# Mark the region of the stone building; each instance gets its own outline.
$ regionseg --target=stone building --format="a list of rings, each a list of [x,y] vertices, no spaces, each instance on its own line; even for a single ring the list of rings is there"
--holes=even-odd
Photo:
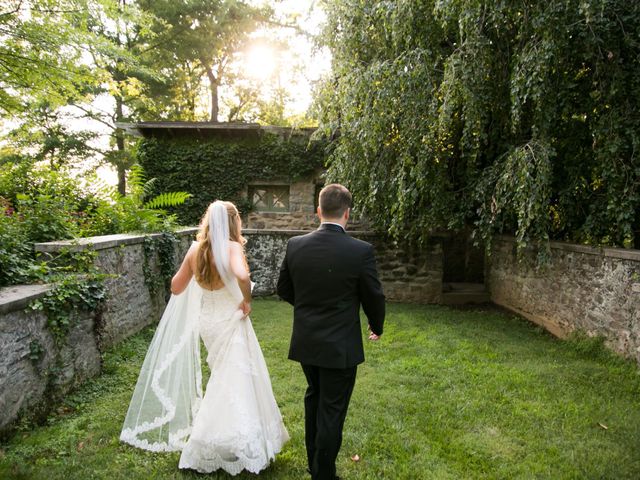
[[[325,170],[319,167],[311,175],[293,182],[286,178],[253,179],[246,184],[240,194],[251,207],[250,212],[244,217],[246,229],[309,230],[316,228],[318,223],[316,212],[319,192],[324,184]],[[303,141],[309,138],[314,129],[293,129],[281,127],[263,126],[256,124],[234,123],[180,122],[142,122],[133,124],[117,124],[127,132],[136,137],[169,139],[196,138],[204,139],[219,138],[240,142],[252,140],[264,133],[275,134],[284,138],[298,137]],[[353,217],[352,228],[359,230],[366,229],[366,225],[360,220]]]

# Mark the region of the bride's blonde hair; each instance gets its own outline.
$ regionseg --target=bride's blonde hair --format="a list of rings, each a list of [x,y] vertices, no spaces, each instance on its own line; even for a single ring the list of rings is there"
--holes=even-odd
[[[211,217],[211,213],[214,203],[211,203],[202,217],[200,224],[200,229],[196,238],[199,244],[196,256],[196,267],[195,276],[198,283],[208,286],[212,286],[220,283],[221,279],[214,262],[212,251],[209,225]],[[238,211],[235,205],[225,200],[223,203],[227,211],[229,223],[229,239],[238,243],[244,247],[246,240],[241,233],[241,219]],[[245,258],[245,266],[248,268]]]

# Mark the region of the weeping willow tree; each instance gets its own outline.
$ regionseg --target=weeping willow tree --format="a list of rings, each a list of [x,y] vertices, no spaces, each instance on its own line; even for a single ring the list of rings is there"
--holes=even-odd
[[[316,104],[322,131],[334,139],[328,178],[343,182],[352,190],[362,211],[382,229],[421,242],[436,230],[473,227],[476,237],[488,244],[495,233],[507,232],[516,235],[519,247],[545,244],[552,238],[595,244],[640,248],[640,2],[624,0],[401,0],[391,1],[337,0],[322,2],[328,18],[321,40],[333,52],[333,74],[320,89]]]

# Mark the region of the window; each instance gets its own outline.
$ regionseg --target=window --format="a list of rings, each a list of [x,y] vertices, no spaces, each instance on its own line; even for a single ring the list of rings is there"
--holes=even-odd
[[[254,209],[258,211],[267,212],[289,212],[289,185],[251,185],[248,192],[250,200]]]

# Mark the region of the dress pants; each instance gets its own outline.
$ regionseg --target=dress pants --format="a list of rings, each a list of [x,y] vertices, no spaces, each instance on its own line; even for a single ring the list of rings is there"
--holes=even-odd
[[[301,365],[308,384],[305,396],[305,441],[307,452],[309,469],[313,480],[334,480],[336,476],[336,468],[335,463],[342,441],[342,431],[347,412],[350,399],[355,383],[357,366],[343,369],[334,369],[308,365]]]

